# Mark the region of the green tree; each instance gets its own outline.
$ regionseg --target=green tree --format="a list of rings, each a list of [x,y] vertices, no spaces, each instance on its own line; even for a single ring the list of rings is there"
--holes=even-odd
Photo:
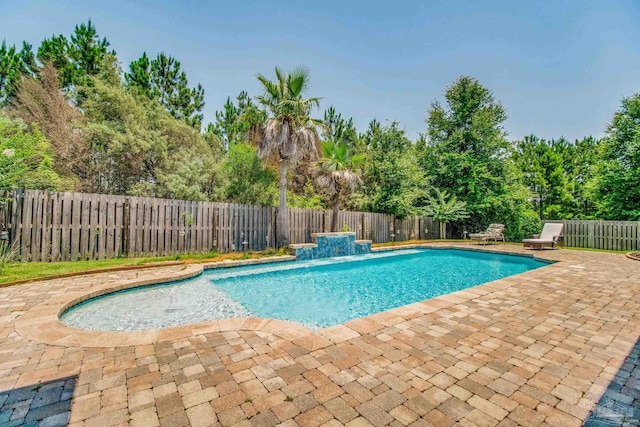
[[[569,181],[569,174],[573,173],[573,147],[567,145],[567,141],[562,139],[549,142],[534,135],[530,135],[514,143],[512,155],[512,159],[523,174],[524,183],[531,191],[533,203],[537,209],[540,217],[546,219],[568,219],[572,217],[576,206],[573,196],[573,182]]]
[[[311,110],[314,106],[319,107],[319,98],[302,98],[308,88],[309,78],[308,71],[301,67],[286,74],[276,66],[275,71],[276,79],[272,81],[260,73],[256,76],[262,87],[263,94],[256,98],[259,104],[268,109],[269,117],[264,126],[261,140],[258,149],[258,156],[265,160],[273,155],[279,164],[279,204],[276,222],[276,245],[280,247],[287,246],[289,230],[287,205],[286,198],[288,169],[304,158],[312,160],[317,157],[317,151],[316,144],[318,139],[317,128],[320,122],[310,117]]]
[[[100,192],[198,200],[207,200],[219,174],[219,168],[211,166],[219,162],[215,146],[194,129],[170,115],[160,103],[127,90],[120,82],[108,83],[103,79],[93,78],[90,86],[83,87],[86,97],[83,107],[88,122],[84,132],[91,147],[97,173],[95,186]]]
[[[83,86],[91,83],[90,76],[96,76],[102,72],[102,68],[106,65],[111,65],[105,59],[108,55],[115,56],[115,51],[108,49],[110,44],[106,38],[101,38],[90,19],[86,22],[75,26],[74,31],[68,39],[62,35],[54,36],[43,41],[38,49],[37,57],[42,62],[52,62],[58,71],[61,87],[68,89],[74,86]]]
[[[61,179],[52,169],[53,156],[51,146],[42,133],[35,127],[30,130],[22,121],[10,119],[0,114],[0,190],[10,190],[23,188],[30,189],[57,190]]]
[[[42,63],[51,63],[57,71],[60,80],[59,85],[64,88],[70,87],[73,83],[76,75],[75,67],[68,55],[69,47],[69,42],[64,35],[59,35],[43,40],[38,49],[37,54],[38,60]]]
[[[0,46],[0,106],[6,106],[11,99],[15,97],[18,91],[21,79],[25,75],[30,76],[37,72],[38,68],[35,62],[35,58],[30,44],[23,42],[22,48],[19,50],[14,46],[9,47],[4,40]]]
[[[228,155],[223,164],[223,171],[227,179],[224,196],[225,200],[235,203],[269,206],[274,205],[277,195],[277,179],[275,173],[268,168],[264,168],[262,162],[258,157],[256,148],[247,143],[239,142],[230,146]]]
[[[95,27],[90,20],[85,24],[76,25],[70,39],[68,54],[76,69],[76,79],[72,82],[75,84],[87,83],[86,76],[94,76],[99,74],[104,63],[103,60],[107,54],[115,56],[115,51],[107,49],[110,45],[106,38],[100,38]]]
[[[589,136],[575,142],[575,146],[573,158],[573,172],[570,179],[574,183],[573,190],[573,196],[576,206],[575,216],[584,219],[592,218],[596,211],[596,207],[594,201],[591,196],[589,188],[594,176],[595,166],[599,159],[599,149],[601,141]]]
[[[142,57],[130,63],[129,72],[125,74],[125,80],[128,86],[153,99],[157,99],[174,117],[185,122],[196,129],[200,129],[203,117],[201,112],[204,107],[204,89],[200,83],[195,88],[190,88],[186,74],[181,68],[181,63],[174,58],[162,52],[154,60],[150,60],[144,52]]]
[[[151,74],[150,67],[150,61],[145,51],[143,55],[138,59],[130,63],[128,72],[124,74],[126,85],[133,88],[140,94],[152,98]]]
[[[601,159],[596,166],[592,192],[596,199],[598,215],[601,219],[620,220],[640,220],[640,94],[634,94],[633,96],[623,99],[621,108],[615,113],[612,121],[607,130],[607,135],[602,141],[600,152]]]
[[[244,90],[236,97],[237,105],[228,97],[222,111],[215,111],[216,120],[213,125],[213,129],[223,140],[227,147],[237,142],[250,141],[252,142],[257,140],[258,132],[259,127],[264,124],[267,118],[266,112],[258,107],[252,100],[246,92]]]
[[[507,117],[506,112],[502,105],[494,99],[493,94],[475,78],[462,76],[445,90],[445,106],[434,100],[427,119],[428,128],[427,132],[428,144],[420,148],[420,165],[432,176],[432,186],[455,196],[460,200],[466,202],[468,211],[472,213],[469,218],[456,224],[458,233],[482,229],[492,222],[506,223],[506,237],[514,240],[522,237],[524,232],[514,219],[531,215],[524,212],[531,209],[528,192],[522,182],[522,176],[505,157],[509,147],[503,125]]]
[[[427,178],[417,163],[415,147],[406,136],[404,131],[398,128],[398,124],[394,122],[387,126],[382,126],[374,119],[370,124],[369,128],[362,138],[363,147],[367,147],[366,159],[363,166],[363,184],[360,191],[351,196],[350,205],[357,209],[392,214],[400,218],[419,213],[423,200],[428,182]]]
[[[469,216],[466,210],[466,203],[458,200],[455,196],[449,195],[445,190],[444,192],[434,188],[434,196],[430,195],[427,195],[428,203],[424,210],[424,214],[431,217],[440,223],[440,239],[446,239],[446,229],[447,223],[454,221],[458,221]]]
[[[357,131],[352,118],[345,120],[339,112],[338,114],[332,105],[324,112],[324,121],[323,136],[325,140],[344,143],[352,153],[360,152],[359,140]]]
[[[346,142],[342,141],[338,143],[326,141],[321,144],[322,156],[317,165],[318,178],[317,179],[319,185],[328,193],[332,207],[332,213],[331,232],[337,232],[339,227],[338,220],[339,209],[344,203],[348,194],[354,191],[356,187],[362,183],[360,168],[364,160],[364,155],[360,154],[352,155],[350,152]]]

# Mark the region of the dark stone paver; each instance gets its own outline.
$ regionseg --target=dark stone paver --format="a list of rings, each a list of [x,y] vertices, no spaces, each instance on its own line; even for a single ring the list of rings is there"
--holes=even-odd
[[[0,393],[0,426],[6,427],[15,426],[28,426],[51,427],[66,426],[69,421],[71,406],[71,400],[76,382],[76,376],[58,380],[24,387]]]
[[[591,412],[584,425],[588,427],[640,426],[640,339],[639,339],[603,395]]]

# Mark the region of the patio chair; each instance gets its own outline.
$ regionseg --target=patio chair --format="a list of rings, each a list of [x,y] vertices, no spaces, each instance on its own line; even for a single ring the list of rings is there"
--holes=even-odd
[[[541,250],[546,247],[555,248],[557,245],[562,246],[563,233],[564,223],[545,223],[541,232],[539,235],[534,235],[532,239],[527,239],[523,240],[523,247],[525,248],[529,247],[535,249]]]
[[[504,243],[505,242],[505,238],[503,233],[505,228],[505,224],[490,224],[485,232],[478,233],[474,233],[470,234],[470,240],[476,240],[480,245],[480,242],[484,242],[485,246],[491,240],[496,242],[500,240]]]

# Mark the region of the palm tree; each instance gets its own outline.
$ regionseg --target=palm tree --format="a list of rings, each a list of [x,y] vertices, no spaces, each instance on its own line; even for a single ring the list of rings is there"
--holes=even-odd
[[[261,131],[261,139],[258,146],[258,156],[264,160],[274,155],[279,164],[279,206],[276,221],[276,246],[281,247],[288,245],[289,226],[286,200],[287,178],[287,170],[303,159],[315,160],[318,156],[316,145],[318,140],[317,127],[322,123],[310,117],[311,110],[314,106],[319,108],[319,98],[311,98],[305,99],[301,96],[308,90],[309,74],[305,68],[300,67],[286,74],[280,68],[275,68],[276,80],[273,81],[261,74],[256,74],[264,93],[255,99],[268,110],[269,117]]]
[[[457,200],[456,195],[449,195],[445,190],[444,192],[434,188],[435,198],[430,195],[427,196],[429,203],[424,210],[425,215],[430,216],[440,223],[440,238],[442,239],[446,238],[446,226],[448,222],[467,218],[469,215],[465,208],[466,208],[466,202]]]
[[[349,192],[354,190],[356,186],[362,183],[359,168],[364,159],[364,155],[358,154],[351,156],[347,144],[343,142],[337,143],[327,141],[321,144],[322,157],[317,165],[318,176],[317,179],[318,184],[326,190],[329,195],[332,205],[333,210],[332,214],[331,231],[334,232],[338,231],[338,216],[340,207]]]

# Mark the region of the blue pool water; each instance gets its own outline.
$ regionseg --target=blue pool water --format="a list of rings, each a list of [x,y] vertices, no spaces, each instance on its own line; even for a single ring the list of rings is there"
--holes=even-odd
[[[461,250],[429,249],[410,249],[330,259],[278,263],[224,269],[210,270],[195,278],[174,283],[136,288],[92,299],[68,309],[60,318],[67,325],[83,329],[116,331],[154,329],[193,323],[214,319],[237,317],[254,317],[273,318],[297,322],[315,329],[329,326],[531,270],[548,264],[532,258]]]

